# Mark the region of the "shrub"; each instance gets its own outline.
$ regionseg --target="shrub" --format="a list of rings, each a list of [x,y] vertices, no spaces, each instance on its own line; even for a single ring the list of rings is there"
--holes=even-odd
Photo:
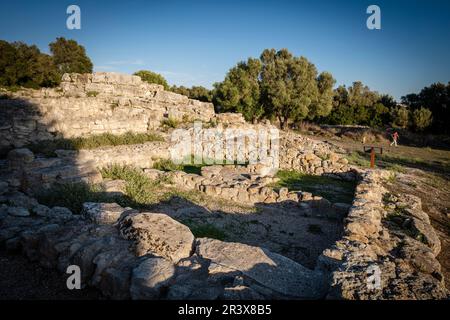
[[[86,93],[87,97],[96,97],[99,93],[100,92],[94,91],[89,91]]]
[[[396,127],[405,128],[408,126],[409,122],[409,111],[407,107],[403,106],[400,106],[392,110],[392,121],[393,119],[392,125]]]
[[[179,125],[179,121],[173,118],[169,117],[169,118],[164,119],[161,121],[161,125],[167,127],[173,128],[177,128]]]
[[[183,170],[183,165],[178,165],[169,159],[160,159],[154,163],[153,168],[156,169],[164,171],[179,171]]]
[[[413,126],[416,131],[422,131],[431,125],[432,121],[432,113],[429,109],[421,107],[420,109],[413,110],[412,117]]]

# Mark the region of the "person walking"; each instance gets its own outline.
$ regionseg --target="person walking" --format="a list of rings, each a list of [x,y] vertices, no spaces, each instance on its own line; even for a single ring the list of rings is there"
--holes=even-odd
[[[392,140],[393,138],[392,144],[391,142],[390,146],[398,146],[397,141],[399,137],[399,135],[397,131],[395,131],[392,135]]]

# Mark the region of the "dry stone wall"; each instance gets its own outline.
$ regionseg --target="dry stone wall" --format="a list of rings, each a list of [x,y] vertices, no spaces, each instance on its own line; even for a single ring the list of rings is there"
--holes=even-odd
[[[344,222],[344,237],[336,243],[332,248],[325,250],[319,260],[317,269],[330,271],[330,289],[328,295],[328,299],[361,299],[365,300],[384,299],[446,299],[449,294],[446,290],[440,264],[436,258],[440,251],[440,241],[430,222],[428,215],[422,209],[420,199],[414,196],[404,194],[397,196],[390,194],[383,186],[383,182],[390,173],[382,170],[369,170],[360,172],[361,180],[357,187],[354,201]]]
[[[24,90],[13,93],[8,93],[8,98],[0,100],[0,149],[13,146],[20,147],[30,142],[51,139],[55,137],[75,137],[105,133],[121,134],[128,131],[135,132],[145,132],[159,127],[163,119],[171,118],[179,120],[184,119],[197,119],[207,122],[214,116],[214,109],[212,104],[190,99],[185,96],[165,91],[162,86],[143,82],[140,77],[113,73],[99,73],[89,74],[65,74],[59,87],[54,89]]]

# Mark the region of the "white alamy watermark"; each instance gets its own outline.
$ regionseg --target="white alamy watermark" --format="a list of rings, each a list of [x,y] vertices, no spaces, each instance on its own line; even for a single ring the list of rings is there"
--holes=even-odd
[[[81,289],[81,271],[79,266],[77,265],[69,265],[66,270],[66,273],[71,275],[67,278],[66,283],[66,285],[69,290],[77,289]]]
[[[366,270],[367,278],[367,288],[372,291],[381,289],[381,270],[379,266],[375,264],[371,264]]]
[[[69,30],[80,29],[81,29],[81,10],[79,6],[77,5],[71,5],[67,7],[66,12],[66,13],[70,15],[68,16],[66,21],[66,25]]]
[[[279,130],[275,128],[259,128],[255,129],[245,128],[224,128],[220,127],[212,128],[203,128],[201,121],[195,121],[192,129],[177,129],[172,132],[171,141],[173,144],[170,150],[171,160],[176,164],[182,164],[186,165],[193,164],[205,164],[209,165],[216,164],[263,164],[272,168],[277,169],[279,165]]]
[[[381,28],[381,10],[379,6],[377,5],[371,5],[367,7],[366,13],[371,15],[367,18],[366,25],[369,30],[380,30]]]

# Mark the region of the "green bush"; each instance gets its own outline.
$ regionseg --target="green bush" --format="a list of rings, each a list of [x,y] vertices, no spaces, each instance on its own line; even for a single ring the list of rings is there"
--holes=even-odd
[[[154,163],[153,168],[158,170],[165,171],[182,171],[183,169],[183,165],[179,164],[180,165],[175,164],[174,162],[169,159],[160,159]]]
[[[173,118],[169,117],[169,118],[164,119],[161,121],[161,125],[166,127],[173,128],[177,128],[179,125],[179,121]]]
[[[99,93],[100,92],[94,91],[89,91],[86,93],[87,97],[96,97]]]

